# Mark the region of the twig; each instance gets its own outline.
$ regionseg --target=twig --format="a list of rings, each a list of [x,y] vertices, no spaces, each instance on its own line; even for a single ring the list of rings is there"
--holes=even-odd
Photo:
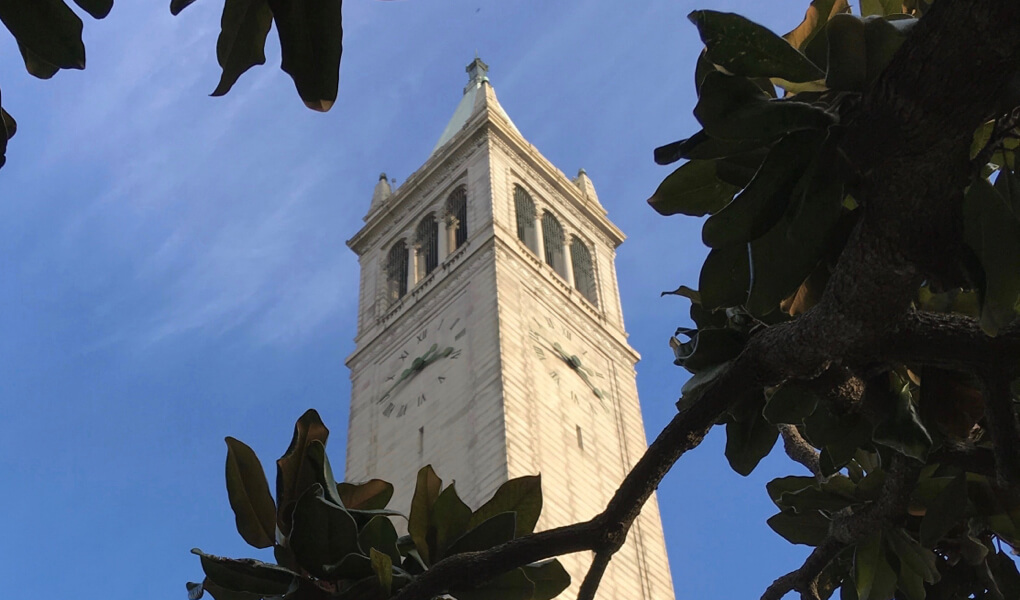
[[[594,556],[593,561],[583,581],[576,600],[593,600],[597,592],[603,576],[615,551],[613,552],[596,552]]]
[[[781,424],[779,430],[783,439],[785,452],[791,459],[808,469],[817,479],[822,480],[824,477],[821,472],[819,458],[819,452],[812,447],[801,435],[796,426],[787,424]]]

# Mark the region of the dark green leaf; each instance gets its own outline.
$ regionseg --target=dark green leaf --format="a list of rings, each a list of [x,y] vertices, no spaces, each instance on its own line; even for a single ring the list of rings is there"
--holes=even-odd
[[[359,546],[364,550],[373,549],[384,553],[391,557],[393,563],[400,563],[400,554],[397,547],[398,536],[391,521],[388,517],[380,515],[371,519],[360,531],[358,535]]]
[[[904,389],[895,394],[896,402],[890,415],[876,426],[873,437],[874,441],[893,449],[904,455],[923,462],[926,458],[932,443],[932,439],[923,424],[917,412],[908,389]]]
[[[782,498],[785,494],[793,493],[813,486],[818,482],[814,477],[798,476],[788,476],[771,480],[766,486],[767,492],[774,503],[781,509],[785,509],[789,507],[783,503]]]
[[[891,548],[899,558],[902,566],[908,567],[928,583],[935,583],[939,578],[939,573],[936,562],[936,555],[930,550],[923,547],[916,541],[902,528],[893,528],[887,532],[887,539]]]
[[[663,180],[647,202],[661,215],[667,216],[680,213],[691,216],[702,216],[716,212],[729,202],[738,188],[722,181],[716,175],[716,162],[708,160],[691,160],[678,168]]]
[[[386,508],[394,492],[393,485],[380,479],[374,479],[361,483],[339,483],[337,488],[345,507],[350,509],[375,510]]]
[[[754,140],[744,140],[732,141],[720,140],[710,137],[702,130],[687,139],[665,145],[655,149],[654,154],[655,163],[662,165],[669,164],[682,159],[697,159],[701,160],[721,158],[744,153],[759,148],[762,144]]]
[[[326,575],[323,568],[327,565],[335,565],[349,554],[360,552],[358,541],[358,529],[353,517],[343,508],[325,499],[323,489],[319,484],[314,484],[298,501],[294,510],[292,531],[290,537],[290,545],[300,565],[314,575],[321,577]]]
[[[901,13],[902,0],[860,0],[861,11],[863,16],[884,16]]]
[[[324,571],[331,579],[360,580],[375,575],[372,562],[369,556],[358,553],[351,553],[344,556],[338,563],[325,566]]]
[[[720,248],[749,242],[768,232],[782,216],[790,201],[793,189],[816,154],[824,138],[824,131],[802,131],[785,136],[771,149],[761,167],[747,187],[728,204],[705,222],[702,234],[703,242],[711,248]]]
[[[290,533],[290,517],[295,501],[322,476],[306,458],[306,454],[309,444],[317,440],[325,446],[329,432],[314,409],[309,409],[297,420],[291,442],[286,452],[277,461],[276,497],[278,509],[277,523],[280,530],[285,536]]]
[[[310,109],[325,112],[331,108],[337,96],[340,63],[342,51],[342,32],[341,0],[269,0],[280,39],[282,58],[282,69],[292,76],[299,95]]]
[[[799,514],[817,511],[836,512],[848,506],[858,503],[855,494],[855,486],[847,477],[836,475],[824,483],[808,486],[801,489],[782,493],[777,504],[785,510],[788,508]]]
[[[170,10],[172,15],[176,16],[184,9],[196,1],[194,0],[171,0],[170,5]]]
[[[864,21],[857,17],[846,13],[833,17],[826,29],[828,54],[827,61],[826,86],[833,90],[863,91],[867,78],[867,57]]]
[[[49,79],[59,71],[59,68],[47,62],[19,41],[18,46],[23,58],[26,69],[31,75],[41,79]]]
[[[967,489],[965,475],[961,473],[946,486],[927,509],[920,525],[920,543],[927,548],[934,548],[935,544],[940,540],[965,517],[967,506]]]
[[[516,527],[516,512],[505,512],[496,515],[470,530],[457,540],[452,543],[446,554],[450,556],[461,553],[486,550],[497,545],[514,539]]]
[[[545,561],[528,565],[521,567],[527,577],[535,586],[534,594],[531,600],[550,600],[558,595],[568,587],[571,581],[571,577],[556,558]]]
[[[734,471],[741,475],[746,476],[750,474],[761,460],[771,451],[778,437],[778,428],[771,424],[761,415],[760,411],[756,411],[748,421],[732,421],[726,424],[726,430],[727,438],[725,450],[725,455]]]
[[[818,182],[814,176],[816,171],[813,167],[801,180],[791,194],[793,200],[780,220],[773,228],[750,244],[752,280],[746,306],[751,314],[760,317],[778,309],[783,300],[794,294],[824,258],[827,246],[831,242],[842,212],[842,185],[836,181]],[[819,157],[827,156],[828,140],[819,152]]]
[[[323,489],[324,497],[329,501],[336,505],[345,506],[338,491],[338,486],[335,480],[325,449],[324,443],[319,440],[312,440],[308,445],[306,451],[306,461],[316,475],[315,483],[318,483]]]
[[[451,483],[439,495],[433,507],[432,520],[432,525],[435,530],[435,547],[430,549],[430,554],[436,560],[440,559],[446,548],[467,531],[469,522],[472,516],[472,511],[459,497],[455,488],[455,484]]]
[[[217,58],[222,70],[221,80],[211,96],[221,96],[227,93],[240,76],[252,66],[264,64],[266,60],[264,50],[266,38],[271,27],[273,15],[267,0],[226,0],[221,19],[221,32],[217,41]]]
[[[977,255],[984,273],[985,283],[980,322],[983,330],[990,335],[995,335],[999,329],[1015,319],[1020,298],[1020,222],[1015,218],[1005,200],[989,182],[982,178],[977,178],[967,190],[964,201],[964,240]]]
[[[530,581],[521,568],[517,568],[501,575],[489,582],[476,588],[456,588],[449,591],[458,600],[530,600],[535,594],[535,584]]]
[[[690,331],[686,334],[692,336],[691,341],[675,348],[676,364],[683,366],[692,372],[698,372],[736,357],[744,347],[746,336],[742,333],[732,329],[707,329],[698,331]]]
[[[16,122],[7,111],[2,108],[2,103],[0,103],[0,168],[4,165],[6,161],[5,153],[7,148],[8,140],[14,136],[16,132]]]
[[[769,151],[768,147],[762,147],[752,151],[717,159],[715,160],[717,177],[724,182],[742,188],[746,187],[754,177],[764,161]]]
[[[271,596],[282,596],[297,588],[298,574],[278,566],[251,559],[232,559],[205,554],[197,548],[190,551],[200,557],[202,567],[209,580],[218,585],[229,590]]]
[[[750,283],[750,270],[747,247],[733,246],[726,248],[713,249],[708,255],[702,268],[699,281],[699,289],[701,294],[703,307],[709,310],[720,308],[738,306],[745,304]]]
[[[834,118],[822,109],[810,104],[789,99],[772,100],[756,85],[748,79],[713,71],[707,75],[701,89],[701,95],[693,112],[708,135],[723,140],[756,140],[771,141],[791,132],[806,129],[824,129],[834,122]]]
[[[813,0],[809,5],[802,23],[783,37],[791,46],[803,52],[813,39],[825,29],[826,23],[836,15],[850,9],[847,0]]]
[[[61,0],[34,0],[27,2],[20,0],[0,0],[0,20],[4,23],[20,44],[24,45],[42,60],[59,68],[70,69],[85,69],[85,49],[81,37],[83,25],[81,19]]]
[[[806,386],[800,384],[795,381],[789,381],[776,390],[768,400],[763,411],[763,415],[771,424],[799,424],[814,412],[818,402],[818,396]]]
[[[768,519],[767,523],[775,532],[791,543],[818,546],[828,533],[830,520],[817,510],[803,514],[796,514],[792,512],[781,512]]]
[[[275,544],[276,518],[276,507],[271,495],[262,465],[253,450],[242,442],[231,437],[225,438],[228,449],[226,464],[226,484],[230,505],[235,515],[237,530],[247,543],[257,548],[267,548]]]
[[[200,583],[191,582],[187,582],[186,587],[188,591],[188,600],[199,600],[203,595],[203,585]]]
[[[1015,173],[1004,167],[999,170],[994,187],[1007,202],[1016,218],[1020,220],[1020,180]]]
[[[540,475],[519,477],[510,480],[501,485],[492,498],[472,514],[468,527],[473,528],[502,513],[511,512],[516,512],[516,529],[515,536],[519,537],[533,532],[542,510],[543,500]]]
[[[1020,573],[1015,562],[1006,554],[1002,552],[997,552],[988,557],[987,563],[989,568],[1001,590],[1010,590],[1014,592],[1020,589]]]
[[[856,586],[859,600],[891,600],[895,592],[897,577],[896,573],[887,561],[884,549],[882,531],[873,534],[858,544],[854,557]]]
[[[91,15],[94,19],[104,19],[109,13],[113,6],[113,0],[74,0],[76,4]]]
[[[429,530],[433,521],[433,507],[441,491],[442,481],[435,473],[430,464],[419,470],[415,489],[412,500],[408,524],[408,532],[425,564],[431,566],[428,538]]]
[[[694,290],[685,285],[681,285],[675,290],[661,292],[660,296],[671,295],[676,295],[688,298],[695,304],[701,304],[700,293],[696,290]]]
[[[683,386],[681,390],[682,397],[676,403],[678,410],[687,410],[698,400],[711,383],[728,371],[732,364],[732,360],[706,369],[697,373],[688,380]]]
[[[381,590],[383,597],[388,597],[392,594],[393,574],[393,560],[389,555],[372,548],[370,551],[370,557],[372,569],[379,582],[379,586]]]
[[[891,61],[896,52],[906,39],[912,27],[918,20],[911,18],[896,20],[887,20],[877,17],[865,18],[865,33],[867,61],[867,78],[869,84],[877,78]]]
[[[229,590],[218,585],[206,577],[201,585],[203,591],[208,593],[214,600],[262,600],[263,596],[259,594],[255,594],[247,592],[242,592]]]
[[[707,50],[706,57],[712,62],[737,75],[749,77],[774,77],[793,82],[805,82],[820,79],[825,75],[793,46],[766,28],[736,14],[703,10],[692,12],[688,17],[697,27]]]

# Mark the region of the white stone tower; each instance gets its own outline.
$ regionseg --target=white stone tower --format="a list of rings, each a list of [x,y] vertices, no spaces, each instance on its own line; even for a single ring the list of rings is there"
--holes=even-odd
[[[545,501],[540,530],[589,519],[601,510],[646,446],[635,380],[636,353],[627,343],[614,266],[615,249],[625,237],[608,219],[584,170],[570,180],[525,140],[499,104],[486,75],[488,67],[477,57],[467,68],[469,79],[462,100],[427,161],[395,191],[381,175],[362,229],[347,243],[359,256],[361,271],[356,349],[347,361],[353,381],[345,479],[355,481],[378,477],[393,482],[398,490],[392,506],[408,506],[418,467],[431,463],[443,481],[455,480],[462,499],[477,508],[505,479],[541,472]],[[604,577],[598,597],[605,600],[673,600],[673,593],[657,502],[651,498]],[[588,552],[561,558],[574,580],[562,599],[574,598],[592,557]]]

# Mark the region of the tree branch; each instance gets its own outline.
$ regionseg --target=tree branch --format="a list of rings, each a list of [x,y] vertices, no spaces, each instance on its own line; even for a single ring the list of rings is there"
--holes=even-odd
[[[615,551],[613,552],[596,552],[594,556],[593,561],[578,593],[577,600],[593,600],[600,584],[603,576]]]
[[[984,372],[981,377],[984,389],[985,407],[985,419],[994,444],[996,479],[999,486],[1005,488],[1016,486],[1020,481],[1020,432],[1018,432],[1009,378],[1004,377],[1001,368],[993,368],[999,365],[993,362],[992,368]]]
[[[779,426],[779,430],[784,442],[784,449],[787,455],[794,461],[800,464],[806,468],[814,475],[816,479],[823,480],[825,479],[821,472],[819,460],[819,452],[812,447],[801,435],[796,426],[792,425],[784,424]]]

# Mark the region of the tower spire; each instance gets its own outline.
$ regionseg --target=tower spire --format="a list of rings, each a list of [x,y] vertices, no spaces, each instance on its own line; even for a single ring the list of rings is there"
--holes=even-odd
[[[476,51],[475,59],[465,68],[470,80],[463,90],[466,95],[470,90],[476,88],[481,82],[488,82],[487,72],[489,67],[486,63],[479,58]]]

